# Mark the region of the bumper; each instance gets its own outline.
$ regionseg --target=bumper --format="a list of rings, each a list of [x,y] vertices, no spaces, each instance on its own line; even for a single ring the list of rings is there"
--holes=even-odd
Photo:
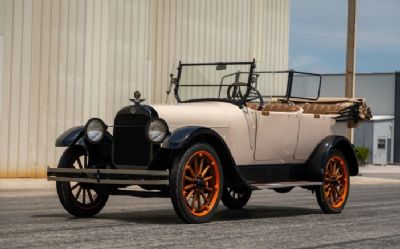
[[[111,184],[134,185],[169,185],[169,171],[165,170],[136,170],[114,169],[84,169],[62,168],[50,168],[50,166],[47,170],[47,180],[51,181],[70,182],[76,182],[96,184]]]

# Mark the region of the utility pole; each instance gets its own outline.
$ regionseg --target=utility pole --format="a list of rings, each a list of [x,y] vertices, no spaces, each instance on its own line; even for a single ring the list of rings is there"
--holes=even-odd
[[[348,0],[348,11],[347,34],[347,39],[346,60],[346,64],[345,87],[345,98],[354,98],[355,86],[355,59],[356,43],[355,45],[356,37],[356,10],[357,0]],[[350,141],[353,142],[353,130],[349,127],[347,136]]]

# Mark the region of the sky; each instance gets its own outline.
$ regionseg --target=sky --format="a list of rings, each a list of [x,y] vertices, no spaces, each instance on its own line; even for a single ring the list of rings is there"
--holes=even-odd
[[[290,19],[289,68],[301,71],[320,73],[343,73],[345,70],[346,48],[347,18],[347,0],[291,0]],[[356,63],[356,72],[389,72],[400,71],[400,0],[357,0]]]

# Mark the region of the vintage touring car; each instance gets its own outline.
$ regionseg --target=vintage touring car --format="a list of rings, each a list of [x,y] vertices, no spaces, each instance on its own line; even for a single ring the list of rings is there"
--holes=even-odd
[[[269,72],[256,70],[255,61],[249,62],[204,63],[179,64],[177,76],[171,75],[171,83],[177,103],[168,105],[144,105],[139,92],[135,92],[133,103],[117,112],[113,125],[107,125],[99,118],[91,118],[85,125],[71,128],[57,138],[56,147],[67,147],[60,160],[57,168],[48,168],[48,180],[55,180],[60,202],[70,214],[80,217],[94,216],[103,208],[110,195],[128,195],[142,197],[170,197],[177,215],[184,221],[190,223],[200,223],[210,221],[218,208],[220,201],[229,208],[240,208],[247,204],[253,190],[272,189],[280,193],[286,193],[295,187],[301,187],[315,192],[318,203],[324,213],[340,213],[349,195],[350,177],[358,174],[358,165],[353,146],[345,136],[349,128],[355,127],[360,121],[372,117],[364,99],[329,98],[319,98],[321,75],[291,71]],[[127,187],[138,184],[142,190]],[[310,96],[308,89],[314,89],[315,96]]]

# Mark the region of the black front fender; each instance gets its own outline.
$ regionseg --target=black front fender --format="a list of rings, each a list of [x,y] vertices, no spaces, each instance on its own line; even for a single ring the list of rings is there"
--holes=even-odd
[[[67,130],[59,136],[56,140],[55,146],[58,147],[68,147],[74,145],[79,139],[83,137],[84,133],[84,126],[75,126],[77,127],[73,127]]]
[[[212,146],[216,151],[218,155],[221,162],[224,174],[224,181],[232,187],[239,189],[254,189],[247,181],[243,176],[238,169],[234,159],[227,145],[222,137],[215,131],[211,129],[206,127],[194,126],[190,126],[186,127],[178,128],[170,134],[162,144],[162,149],[171,150],[176,150],[188,148],[191,145],[197,143],[206,143]]]
[[[107,164],[111,164],[112,160],[111,161],[112,155],[112,135],[107,131],[101,142],[97,143],[98,144],[93,144],[86,140],[84,134],[84,126],[78,126],[69,129],[60,135],[57,139],[55,143],[56,147],[65,147],[80,146],[84,148],[89,156],[89,165],[102,164],[102,165]]]
[[[309,174],[314,178],[318,180],[322,179],[323,173],[328,160],[329,155],[332,150],[336,149],[342,152],[344,155],[348,164],[350,176],[358,175],[358,163],[355,152],[353,146],[347,138],[343,136],[327,136],[318,144],[311,155],[307,161],[307,164],[309,168]]]

